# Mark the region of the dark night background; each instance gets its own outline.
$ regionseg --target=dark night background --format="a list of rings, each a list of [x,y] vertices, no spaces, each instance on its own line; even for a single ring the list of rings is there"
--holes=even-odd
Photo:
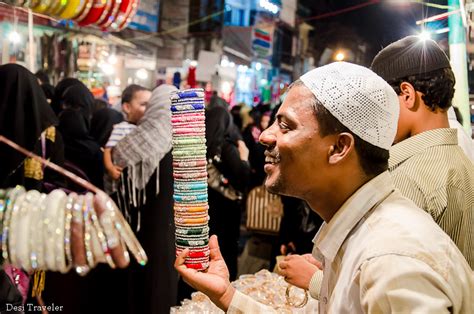
[[[413,1],[365,0],[300,0],[299,18],[314,27],[311,46],[316,56],[320,56],[325,48],[328,47],[334,50],[341,49],[349,49],[359,55],[360,64],[368,65],[377,52],[383,47],[396,40],[408,35],[416,34],[421,31],[421,27],[415,23],[420,19],[442,13],[447,11],[430,7]],[[447,50],[447,34],[442,34],[432,37],[437,41]],[[447,26],[447,18],[443,21],[428,24],[432,28],[442,28]],[[448,1],[431,1],[429,3],[446,5]],[[356,7],[350,11],[337,14],[338,11],[352,7]]]

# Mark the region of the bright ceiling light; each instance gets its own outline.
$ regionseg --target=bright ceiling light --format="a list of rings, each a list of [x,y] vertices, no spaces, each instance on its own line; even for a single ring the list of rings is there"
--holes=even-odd
[[[148,79],[148,72],[144,69],[142,68],[136,71],[136,77],[141,80],[145,80]]]
[[[8,35],[8,39],[11,43],[15,44],[19,44],[21,41],[21,35],[16,31],[11,31]]]
[[[343,61],[345,58],[345,54],[342,52],[338,52],[335,56],[335,60],[338,61]]]
[[[426,31],[422,31],[418,36],[419,37],[421,41],[425,41],[431,39],[431,37],[430,33]]]

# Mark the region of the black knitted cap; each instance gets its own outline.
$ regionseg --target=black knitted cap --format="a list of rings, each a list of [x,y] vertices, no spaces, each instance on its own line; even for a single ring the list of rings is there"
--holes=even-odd
[[[417,36],[408,36],[389,45],[383,49],[377,54],[372,62],[371,69],[377,74],[387,81],[398,79],[412,75],[416,75],[425,73],[444,68],[450,68],[449,58],[434,40],[422,40]]]

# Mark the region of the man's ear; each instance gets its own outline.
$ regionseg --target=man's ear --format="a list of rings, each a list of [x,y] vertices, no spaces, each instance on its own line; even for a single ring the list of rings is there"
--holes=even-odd
[[[400,104],[407,109],[411,111],[416,111],[417,107],[417,100],[416,102],[417,95],[416,91],[412,84],[411,84],[407,82],[402,82],[400,85],[400,94],[399,96]]]
[[[335,143],[331,146],[328,152],[328,160],[330,164],[336,164],[341,161],[345,159],[355,147],[355,140],[353,135],[349,133],[345,132],[337,135],[335,139]]]

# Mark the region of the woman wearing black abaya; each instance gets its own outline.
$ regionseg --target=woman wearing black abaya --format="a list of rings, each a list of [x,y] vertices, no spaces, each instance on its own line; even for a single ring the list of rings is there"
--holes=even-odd
[[[74,85],[83,85],[83,83],[77,79],[73,78],[65,78],[58,83],[54,89],[54,94],[51,101],[51,106],[56,115],[59,116],[63,109],[63,96],[65,91],[70,87]]]
[[[57,164],[62,165],[64,160],[62,141],[61,137],[54,127],[58,122],[43,93],[35,76],[24,67],[14,64],[0,65],[0,134],[31,151],[44,156]],[[41,190],[45,181],[59,185],[63,183],[63,179],[47,169],[43,168],[38,162],[21,154],[0,142],[0,158],[1,162],[0,173],[0,188],[12,187],[18,184],[23,186],[27,189]],[[0,273],[0,311],[5,311],[6,303],[17,304],[22,303],[22,296],[2,269]]]
[[[119,112],[113,109],[109,108],[102,108],[93,113],[91,123],[91,127],[90,134],[100,146],[100,147],[104,147],[108,140],[112,131],[114,125],[123,121],[124,120],[123,115]]]
[[[92,183],[100,188],[103,188],[103,175],[104,173],[102,159],[102,152],[99,145],[90,134],[90,129],[94,99],[91,93],[83,83],[77,83],[65,90],[61,99],[64,108],[59,117],[59,129],[64,139],[65,151],[65,158],[84,171]]]
[[[239,191],[244,192],[248,186],[248,182],[250,177],[250,166],[248,162],[248,150],[243,142],[239,140],[236,141],[233,136],[233,123],[227,110],[219,106],[214,106],[206,111],[206,126],[207,158],[215,160],[215,156],[219,156],[222,162],[216,164],[216,168],[227,178],[231,186]],[[232,200],[227,198],[222,194],[215,190],[209,187],[208,191],[209,201],[209,214],[211,218],[209,222],[210,230],[210,234],[215,234],[218,236],[221,252],[228,266],[231,280],[235,280],[237,272],[238,243],[240,232],[240,223],[242,207],[241,201]]]
[[[64,164],[63,142],[61,136],[56,131],[54,126],[58,124],[57,118],[51,109],[34,75],[25,68],[15,64],[0,65],[0,133],[20,145],[50,159],[55,163]],[[40,164],[30,158],[26,158],[21,154],[3,144],[0,144],[0,159],[2,163],[0,170],[0,188],[19,184],[28,189],[42,190],[42,182],[48,182],[59,184],[64,180],[49,169],[43,169]]]

